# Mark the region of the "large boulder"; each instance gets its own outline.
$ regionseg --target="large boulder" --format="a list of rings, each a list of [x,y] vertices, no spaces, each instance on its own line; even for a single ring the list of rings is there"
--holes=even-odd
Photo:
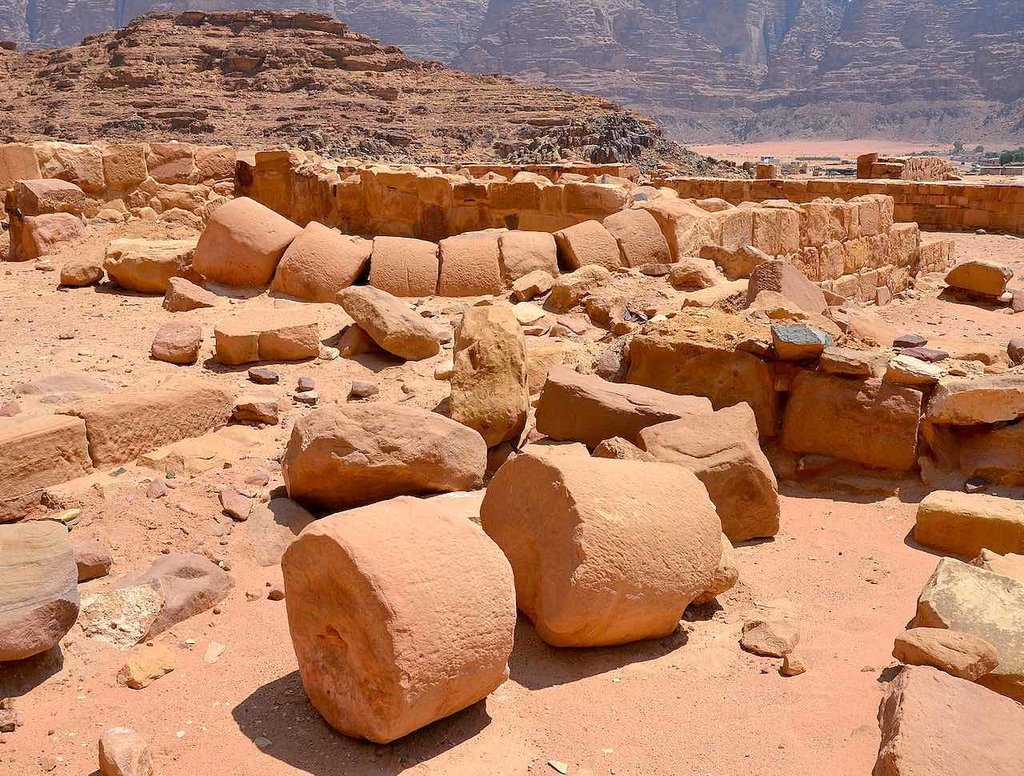
[[[72,242],[81,238],[86,234],[85,224],[79,216],[63,212],[21,217],[11,213],[10,226],[10,261],[24,261],[41,257],[57,252],[63,244]]]
[[[714,311],[703,312],[704,316],[696,320],[684,313],[668,321],[649,325],[631,341],[629,353],[628,382],[678,394],[708,397],[716,410],[746,402],[754,412],[761,436],[770,437],[776,434],[779,412],[774,377],[770,368],[760,357],[736,348],[737,343],[749,338],[768,339],[767,328],[754,325],[737,316]]]
[[[926,425],[943,425],[964,426],[1001,423],[1024,417],[1024,375],[1015,373],[962,378],[951,377],[940,380],[928,403],[924,418]]]
[[[894,642],[893,657],[905,664],[932,666],[959,678],[974,681],[988,673],[998,665],[998,656],[994,647],[976,635],[950,629],[921,627],[905,630],[896,637]]]
[[[995,262],[987,260],[970,260],[953,267],[945,277],[946,284],[954,288],[983,296],[998,297],[1005,292],[1008,281],[1013,277],[1013,270]]]
[[[333,302],[338,291],[355,283],[365,273],[369,263],[372,243],[367,240],[342,234],[337,230],[313,221],[290,243],[277,266],[271,285],[272,290],[290,296],[314,302]]]
[[[307,508],[326,511],[344,509],[402,495],[413,495],[475,489],[481,486],[486,464],[486,445],[479,433],[453,420],[425,410],[399,405],[373,404],[349,404],[317,410],[295,423],[282,463],[282,469],[289,496]]]
[[[79,186],[71,182],[55,178],[19,180],[14,182],[13,192],[17,210],[24,216],[34,216],[60,212],[81,215],[86,209],[86,195]]]
[[[197,243],[193,240],[154,240],[130,238],[114,240],[107,246],[103,266],[111,280],[126,289],[149,294],[162,294],[168,292],[171,278],[178,277],[189,279],[194,278],[193,261]]]
[[[648,427],[639,432],[638,445],[659,461],[681,465],[696,475],[706,487],[721,520],[723,532],[733,543],[778,534],[780,511],[777,482],[768,460],[760,448],[756,419],[748,405],[740,404],[711,413],[704,411],[691,414],[682,419]]]
[[[289,628],[304,687],[312,703],[331,726],[348,735],[385,744],[481,700],[506,680],[516,617],[512,571],[499,550],[474,523],[435,500],[401,497],[334,515],[311,524],[288,548],[282,561]]]
[[[122,589],[150,586],[161,591],[163,604],[159,612],[149,626],[144,637],[151,638],[167,630],[176,624],[211,608],[226,598],[233,587],[232,577],[215,563],[200,555],[192,553],[160,555],[147,570],[120,578],[115,587]]]
[[[616,436],[633,442],[644,428],[676,419],[711,413],[711,403],[704,397],[680,396],[640,386],[609,382],[595,375],[580,374],[567,366],[556,365],[549,369],[537,405],[537,430],[550,438],[563,441],[581,441],[592,449],[605,440]]]
[[[56,521],[31,521],[10,525],[0,525],[0,662],[25,659],[53,648],[75,623],[79,611],[78,574],[66,526]]]
[[[479,432],[489,447],[517,438],[524,429],[530,404],[527,382],[527,368],[524,335],[512,309],[508,304],[468,307],[455,334],[450,401],[450,414],[453,419]]]
[[[403,297],[422,297],[436,294],[439,276],[438,246],[434,243],[417,239],[401,237],[380,236],[373,239],[369,280],[371,286],[393,295]]]
[[[618,244],[622,265],[629,267],[640,267],[646,264],[665,264],[672,261],[667,240],[661,230],[657,221],[651,213],[642,209],[626,209],[607,216],[602,223]]]
[[[780,294],[806,312],[814,314],[823,314],[828,307],[822,290],[815,284],[809,280],[793,265],[786,261],[772,260],[759,265],[751,272],[747,293],[748,305],[752,304],[759,294],[765,291],[772,291]]]
[[[998,656],[998,667],[976,680],[981,684],[1019,702],[1024,702],[1024,582],[950,558],[942,558],[919,596],[916,615],[910,627],[946,628],[966,632],[983,639],[994,647]]]
[[[980,493],[972,494],[955,491],[932,491],[918,505],[913,539],[923,545],[969,559],[978,556],[983,548],[1000,554],[1024,552],[1024,506],[1019,499],[1004,498]]]
[[[312,309],[298,306],[271,310],[249,310],[217,323],[214,330],[217,359],[223,364],[236,365],[261,361],[297,361],[318,357],[320,350],[320,336],[317,316]]]
[[[572,270],[576,270],[589,265],[598,265],[610,270],[621,265],[620,253],[617,241],[601,223],[595,220],[587,220],[554,233],[562,265]]]
[[[959,776],[969,774],[992,776],[1016,776],[1024,759],[1024,707],[963,679],[958,679],[933,668],[908,666],[903,668],[886,689],[878,711],[881,741],[872,776]]]
[[[196,247],[193,262],[195,269],[209,280],[234,287],[262,287],[270,284],[278,264],[291,242],[301,234],[302,228],[265,206],[247,197],[238,197],[218,207],[208,221]]]
[[[337,294],[337,301],[361,329],[367,333],[381,348],[394,355],[407,360],[420,360],[434,356],[440,351],[441,333],[424,318],[416,314],[409,306],[386,291],[367,286],[348,288]]]
[[[88,444],[86,425],[81,419],[57,415],[38,415],[23,414],[12,417],[0,417],[0,522],[24,516],[33,505],[39,503],[42,489],[88,474],[92,467]]]
[[[498,294],[502,291],[503,284],[500,266],[498,235],[493,233],[469,233],[451,237],[441,240],[438,247],[439,255],[439,272],[437,294],[447,297],[460,297]]]
[[[196,437],[226,425],[232,413],[235,398],[224,389],[198,380],[188,380],[164,388],[95,396],[70,407],[66,412],[85,421],[88,434],[89,453],[94,465],[99,468],[110,467],[131,461],[156,448],[191,437]]]
[[[824,455],[874,468],[897,471],[907,471],[916,465],[918,432],[922,394],[918,389],[893,385],[874,378],[863,380],[852,380],[802,370],[793,380],[782,426],[781,441],[784,448],[792,452]]]
[[[504,232],[498,237],[502,275],[506,283],[510,284],[519,279],[536,272],[544,272],[552,276],[558,275],[557,245],[551,233],[513,230]]]
[[[521,453],[507,461],[490,482],[481,509],[481,524],[508,557],[514,571],[517,605],[533,622],[541,638],[553,646],[572,647],[614,645],[664,636],[676,629],[685,606],[711,587],[721,553],[721,525],[704,487],[694,475],[679,466],[539,451]]]
[[[962,474],[968,478],[980,477],[991,484],[1012,487],[1024,486],[1024,423],[1017,422],[1013,424],[975,430],[964,436],[957,436],[955,440],[959,451],[959,467]]]

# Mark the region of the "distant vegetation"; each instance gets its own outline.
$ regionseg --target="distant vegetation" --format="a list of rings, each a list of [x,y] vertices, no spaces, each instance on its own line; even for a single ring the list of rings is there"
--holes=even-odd
[[[1006,150],[999,152],[990,151],[985,153],[985,158],[994,160],[998,159],[999,164],[1004,166],[1007,165],[1024,164],[1024,146],[1021,146],[1016,149]]]

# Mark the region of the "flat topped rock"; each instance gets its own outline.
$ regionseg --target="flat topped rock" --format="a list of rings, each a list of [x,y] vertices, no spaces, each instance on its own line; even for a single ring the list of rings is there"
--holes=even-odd
[[[945,279],[947,284],[951,287],[972,293],[992,297],[998,297],[1005,292],[1007,283],[1013,276],[1013,270],[1000,264],[986,260],[971,260],[960,264],[950,270]]]
[[[908,348],[917,348],[924,347],[928,342],[927,338],[917,334],[902,334],[893,338],[892,344],[893,348],[899,349]]]

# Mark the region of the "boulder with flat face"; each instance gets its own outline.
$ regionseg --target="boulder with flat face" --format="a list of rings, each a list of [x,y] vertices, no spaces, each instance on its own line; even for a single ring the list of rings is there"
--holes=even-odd
[[[662,232],[656,219],[648,211],[641,209],[626,209],[605,217],[602,224],[619,246],[621,265],[628,267],[640,267],[646,264],[659,264],[672,262],[668,243]]]
[[[317,410],[295,423],[282,463],[283,476],[290,497],[309,509],[326,511],[345,509],[401,495],[418,495],[480,488],[486,466],[486,444],[478,432],[441,415],[409,406],[385,404],[347,404]]]
[[[247,197],[238,197],[218,207],[208,221],[195,249],[193,261],[195,269],[209,280],[233,287],[262,287],[270,284],[279,262],[292,241],[302,233],[302,228],[265,206]]]
[[[509,459],[491,480],[481,508],[481,525],[507,556],[514,572],[517,604],[547,643],[561,647],[605,646],[664,636],[674,631],[686,606],[711,587],[721,553],[721,525],[702,483],[682,467],[651,462],[615,460],[552,452],[537,447]]]
[[[197,360],[202,341],[202,331],[200,326],[194,323],[173,321],[162,325],[157,331],[151,346],[151,355],[154,359],[174,364],[183,365],[194,364]]]
[[[948,628],[972,634],[988,642],[997,651],[998,667],[976,680],[981,684],[1019,702],[1024,702],[1024,582],[950,558],[942,558],[918,599],[916,616],[909,627]]]
[[[79,612],[78,575],[67,528],[57,521],[31,521],[8,525],[0,525],[0,639],[0,662],[24,659],[44,652],[55,646],[74,624]]]
[[[103,266],[111,280],[126,289],[151,294],[162,294],[168,292],[171,278],[194,278],[193,261],[196,245],[196,240],[154,240],[129,238],[112,241],[107,247]]]
[[[559,276],[554,279],[546,306],[556,312],[562,313],[567,312],[582,301],[588,295],[610,282],[611,278],[610,272],[606,267],[598,265],[585,265],[576,270]]]
[[[408,360],[420,360],[434,356],[440,351],[441,336],[438,329],[421,316],[417,315],[406,303],[385,291],[368,286],[345,289],[337,295],[337,301],[353,319],[360,329],[366,333],[376,344],[389,353]]]
[[[344,734],[386,744],[481,700],[506,680],[516,618],[514,583],[508,561],[477,525],[440,500],[403,497],[343,512],[314,522],[289,546],[282,560],[289,628],[304,687],[312,703],[329,724]]]
[[[317,302],[333,302],[338,291],[351,285],[363,276],[369,265],[372,243],[367,240],[342,234],[337,230],[314,221],[309,223],[287,248],[278,264],[271,285],[273,291],[301,299]]]
[[[621,265],[620,253],[617,241],[599,221],[588,220],[554,233],[558,248],[561,263],[573,271],[589,265],[598,265],[610,270]]]
[[[1008,282],[1013,276],[1013,270],[998,263],[986,260],[970,260],[962,263],[952,268],[945,277],[946,283],[953,288],[984,296],[998,297],[1004,293]]]
[[[771,260],[758,265],[751,273],[747,293],[748,305],[752,303],[762,291],[773,291],[779,293],[808,313],[821,314],[828,308],[822,290],[789,262],[778,260]]]
[[[439,275],[438,246],[434,243],[417,239],[401,237],[380,236],[373,239],[369,279],[370,285],[395,296],[404,297],[422,297],[436,294]]]
[[[297,361],[318,357],[320,350],[319,324],[315,312],[309,308],[297,307],[277,308],[269,310],[249,310],[217,323],[214,329],[217,359],[223,364],[236,365],[260,361]]]
[[[778,534],[780,510],[776,478],[766,457],[760,448],[757,426],[752,410],[744,403],[712,413],[700,412],[691,414],[682,419],[648,427],[639,432],[637,443],[657,460],[683,466],[696,475],[706,487],[721,520],[723,532],[733,543]]]
[[[934,668],[907,666],[888,685],[878,711],[881,741],[872,776],[951,776],[963,774],[985,774],[989,776],[1016,776],[1024,759],[1024,738],[1019,734],[1024,727],[1024,707],[970,682],[953,677]]]
[[[508,285],[535,272],[544,272],[553,277],[558,274],[557,248],[555,239],[550,233],[512,230],[500,234],[498,239],[502,276]]]
[[[894,643],[893,656],[904,664],[932,666],[959,678],[975,681],[998,666],[998,656],[994,647],[983,639],[972,634],[943,628],[922,628],[907,629],[897,636]]]
[[[616,436],[633,442],[644,428],[676,419],[711,413],[711,403],[704,397],[680,396],[640,386],[608,382],[595,375],[581,374],[566,366],[557,365],[550,368],[537,405],[537,430],[553,439],[563,441],[581,441],[592,449],[605,440]]]
[[[491,295],[501,293],[503,284],[500,267],[498,234],[493,233],[470,233],[442,239],[439,245],[439,274],[437,292],[440,296],[455,297]]]
[[[450,401],[450,414],[453,419],[479,432],[489,447],[517,438],[524,429],[530,404],[524,335],[512,309],[508,304],[468,307],[455,333]]]
[[[61,245],[75,241],[84,236],[86,232],[85,224],[79,216],[64,212],[48,213],[35,216],[17,216],[12,211],[10,223],[10,261],[24,261],[46,256],[59,250]]]
[[[1024,553],[1024,506],[1019,499],[1005,498],[979,493],[971,494],[955,491],[932,491],[918,505],[913,539],[923,545],[966,558],[975,558],[984,548],[998,553]]]

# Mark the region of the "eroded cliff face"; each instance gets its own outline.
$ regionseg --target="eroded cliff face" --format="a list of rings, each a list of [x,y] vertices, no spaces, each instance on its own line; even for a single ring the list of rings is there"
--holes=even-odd
[[[931,140],[1010,138],[1024,131],[1024,8],[1019,0],[727,0],[723,2],[643,0],[491,0],[478,40],[455,63],[468,69],[507,72],[586,91],[599,91],[629,104],[639,105],[687,139],[756,138],[793,135],[847,137],[888,135]]]

